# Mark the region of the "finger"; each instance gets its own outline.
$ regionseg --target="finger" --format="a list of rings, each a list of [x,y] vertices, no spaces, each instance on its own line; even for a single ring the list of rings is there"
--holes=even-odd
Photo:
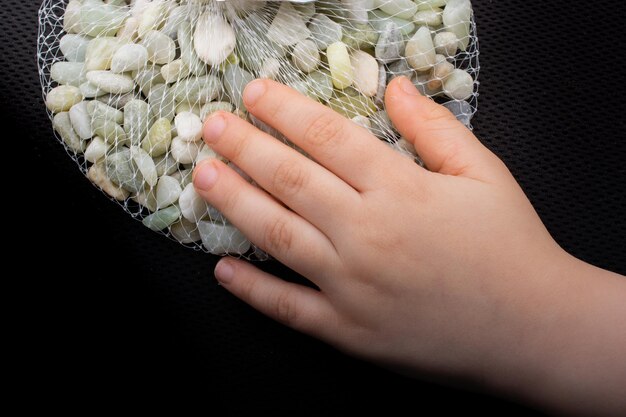
[[[496,156],[480,143],[476,137],[461,123],[454,116],[449,110],[426,97],[421,95],[407,77],[398,77],[391,82],[386,91],[385,100],[387,111],[394,124],[401,134],[415,146],[416,150],[430,170],[449,175],[459,175],[484,179],[484,178],[501,172],[504,165]]]
[[[396,153],[366,130],[332,110],[302,95],[289,87],[270,80],[256,80],[248,84],[244,92],[244,101],[247,108],[254,116],[275,128],[308,153],[312,158],[359,191],[367,190],[385,182],[382,172],[397,164],[400,159]]]
[[[325,235],[301,217],[282,206],[264,191],[248,183],[232,169],[219,160],[214,159],[203,161],[195,168],[193,181],[196,190],[201,196],[222,213],[252,242],[286,265],[312,280],[321,287],[323,283],[324,273],[337,264],[337,255],[332,244]]]
[[[256,181],[259,185],[307,220],[325,232],[336,229],[337,218],[342,218],[341,213],[355,208],[360,199],[359,194],[351,187],[332,173],[281,142],[232,114],[219,111],[206,120],[204,130],[204,138],[208,145],[218,153],[232,161]],[[334,212],[334,216],[329,216],[328,212]]]
[[[240,299],[266,315],[292,328],[325,340],[330,341],[337,332],[334,323],[336,314],[327,299],[318,291],[299,285],[283,281],[254,267],[245,261],[224,258],[217,265],[215,271],[216,278],[224,288]]]

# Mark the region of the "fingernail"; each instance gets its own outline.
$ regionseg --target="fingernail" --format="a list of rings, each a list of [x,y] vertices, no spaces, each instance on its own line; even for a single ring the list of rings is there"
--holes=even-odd
[[[254,80],[247,85],[244,91],[243,100],[244,98],[244,103],[248,108],[253,107],[258,100],[266,91],[265,82],[261,80]]]
[[[403,76],[401,76],[399,82],[401,90],[406,94],[415,96],[420,94],[413,84],[407,77]]]
[[[232,265],[228,260],[222,259],[217,263],[215,270],[215,276],[218,281],[223,284],[227,284],[231,282],[233,278],[234,274],[234,269]]]
[[[195,188],[204,191],[208,191],[217,181],[218,174],[216,169],[213,165],[213,163],[209,161],[210,162],[205,162],[196,167],[193,177],[193,181]]]
[[[204,138],[206,142],[215,142],[221,135],[226,127],[226,123],[224,118],[220,113],[215,113],[207,118],[204,128]]]

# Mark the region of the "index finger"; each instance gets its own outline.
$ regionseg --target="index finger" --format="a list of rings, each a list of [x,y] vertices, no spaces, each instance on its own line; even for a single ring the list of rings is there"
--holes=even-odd
[[[385,182],[380,173],[404,159],[400,157],[390,148],[365,129],[323,105],[304,96],[289,87],[270,80],[260,79],[249,83],[244,92],[244,102],[248,111],[261,120],[276,129],[305,151],[317,162],[359,191],[375,188]]]

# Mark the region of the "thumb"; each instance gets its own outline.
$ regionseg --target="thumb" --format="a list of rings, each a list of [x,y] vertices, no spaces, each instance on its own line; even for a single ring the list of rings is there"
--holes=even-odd
[[[413,144],[417,152],[431,171],[437,172],[448,175],[472,177],[478,179],[485,179],[500,175],[506,168],[503,163],[476,138],[449,110],[426,97],[421,95],[409,79],[405,77],[396,77],[388,86],[385,97],[386,108],[391,120],[404,138]]]

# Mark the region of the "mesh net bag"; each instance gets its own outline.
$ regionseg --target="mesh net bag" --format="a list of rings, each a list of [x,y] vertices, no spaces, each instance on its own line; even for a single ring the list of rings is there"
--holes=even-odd
[[[334,0],[306,1],[212,0],[44,0],[39,13],[38,63],[43,94],[56,136],[87,178],[146,226],[192,248],[216,254],[227,253],[253,259],[267,259],[267,254],[250,243],[218,210],[204,202],[195,192],[190,177],[195,164],[207,158],[223,158],[201,141],[202,122],[210,114],[219,110],[232,112],[289,145],[294,146],[278,132],[246,112],[241,96],[246,84],[256,78],[270,78],[283,83],[348,117],[394,148],[421,163],[414,149],[398,134],[385,112],[383,98],[387,83],[396,76],[407,75],[421,92],[449,108],[468,128],[477,105],[478,45],[470,0]],[[245,179],[254,182],[234,164],[230,163]]]

